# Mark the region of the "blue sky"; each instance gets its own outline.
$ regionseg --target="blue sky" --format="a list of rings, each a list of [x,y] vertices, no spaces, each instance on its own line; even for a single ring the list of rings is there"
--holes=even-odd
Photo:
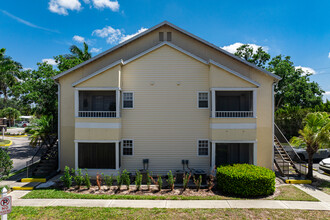
[[[326,0],[312,1],[287,1],[257,1],[216,1],[160,0],[156,1],[148,0],[43,0],[12,0],[3,2],[0,6],[0,47],[7,48],[7,54],[23,64],[24,68],[36,68],[36,63],[60,54],[68,53],[69,46],[73,44],[80,45],[83,40],[88,42],[94,55],[108,49],[135,34],[166,20],[218,46],[232,51],[241,43],[247,43],[262,46],[273,56],[280,54],[291,56],[296,66],[300,66],[312,73],[311,79],[319,83],[327,93],[325,97],[330,99],[330,1]]]

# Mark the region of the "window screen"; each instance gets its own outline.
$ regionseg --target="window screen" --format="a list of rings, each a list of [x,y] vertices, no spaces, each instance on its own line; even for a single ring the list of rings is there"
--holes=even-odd
[[[116,92],[114,91],[79,91],[79,111],[116,111]]]
[[[123,155],[133,155],[133,140],[123,140]]]
[[[243,143],[217,143],[216,146],[216,164],[217,166],[225,164],[245,163],[252,164],[253,162],[253,144]]]
[[[216,94],[216,111],[252,111],[253,106],[252,104],[253,100],[253,96],[251,91],[217,91]]]
[[[133,108],[134,105],[133,100],[134,102],[134,97],[133,92],[123,92],[123,108]]]
[[[164,32],[159,32],[159,41],[164,41]]]
[[[116,163],[115,143],[79,143],[78,146],[78,167],[82,169],[86,168],[89,169],[115,169]]]
[[[172,39],[172,33],[171,32],[167,32],[167,41],[171,41]]]
[[[209,141],[207,140],[199,140],[198,143],[198,155],[201,156],[207,156],[208,154],[209,145]]]
[[[198,108],[208,108],[208,92],[199,92],[198,95]]]

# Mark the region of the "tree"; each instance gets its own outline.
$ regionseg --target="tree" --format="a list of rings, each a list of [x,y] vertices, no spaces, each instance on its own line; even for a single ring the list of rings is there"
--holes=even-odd
[[[1,111],[1,115],[7,118],[8,118],[9,122],[9,126],[10,128],[13,124],[13,122],[16,118],[17,120],[21,114],[20,113],[18,110],[10,107],[8,107],[6,108]]]
[[[324,148],[330,148],[330,119],[328,113],[324,112],[317,112],[315,113],[309,113],[304,119],[304,128],[299,131],[300,136],[296,138],[296,136],[291,139],[291,144],[294,146],[302,147],[306,148],[306,152],[308,153],[308,172],[307,177],[313,179],[313,156],[319,149]]]
[[[309,76],[312,74],[308,73],[304,73],[302,69],[297,69],[289,56],[284,57],[281,55],[274,57],[270,60],[270,55],[266,52],[260,46],[256,51],[249,45],[245,44],[238,48],[235,55],[247,60],[247,61],[265,69],[270,72],[274,73],[282,78],[278,83],[275,88],[275,105],[276,109],[286,106],[300,106],[306,108],[313,107],[322,104],[322,95],[323,91],[316,82],[311,82]]]
[[[85,61],[91,58],[92,57],[91,52],[90,54],[88,50],[88,46],[84,41],[83,46],[84,46],[83,50],[79,48],[75,45],[73,45],[70,47],[70,51],[73,55],[74,56],[78,58],[83,61]]]
[[[13,162],[10,158],[10,157],[8,153],[8,148],[4,148],[0,147],[0,181],[6,179],[8,176],[10,172],[13,167]]]
[[[1,48],[3,49],[0,49],[0,94],[3,94],[4,98],[4,100],[5,104],[8,98],[8,88],[9,88],[14,85],[16,81],[16,77],[22,67],[18,62],[13,61],[11,57],[5,55],[5,48]]]
[[[40,144],[45,144],[48,148],[52,148],[55,144],[57,139],[57,136],[53,128],[54,128],[54,117],[51,115],[47,116],[45,115],[40,118],[35,120],[36,125],[34,129],[36,131],[29,137],[30,141],[30,145],[34,147]],[[43,143],[39,143],[40,140]]]

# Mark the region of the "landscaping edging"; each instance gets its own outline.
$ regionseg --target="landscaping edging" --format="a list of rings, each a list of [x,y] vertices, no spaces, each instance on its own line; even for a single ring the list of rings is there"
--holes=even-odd
[[[3,144],[5,145],[0,144],[0,147],[7,147],[12,145],[12,141],[11,140],[7,140],[10,142],[7,144]]]

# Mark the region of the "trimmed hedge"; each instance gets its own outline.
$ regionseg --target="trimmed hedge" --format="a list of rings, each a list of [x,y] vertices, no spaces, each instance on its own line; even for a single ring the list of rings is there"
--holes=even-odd
[[[228,165],[217,168],[217,185],[218,189],[226,193],[232,194],[245,197],[270,195],[274,193],[275,189],[275,173],[272,171],[266,168],[248,164],[235,164],[233,165]]]

